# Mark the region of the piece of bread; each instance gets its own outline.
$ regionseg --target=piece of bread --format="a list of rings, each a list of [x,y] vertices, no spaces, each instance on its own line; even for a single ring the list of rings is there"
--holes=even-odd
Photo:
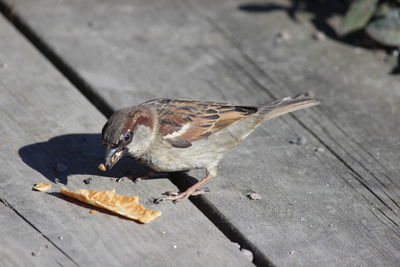
[[[50,189],[53,186],[49,183],[45,182],[42,182],[35,184],[33,188],[32,189],[37,191],[44,192]]]
[[[106,171],[106,166],[105,165],[101,163],[101,164],[98,165],[98,169],[102,171]]]
[[[140,222],[143,223],[147,223],[151,221],[161,215],[161,212],[151,210],[144,208],[144,206],[138,202],[139,198],[138,196],[123,196],[115,194],[115,190],[105,191],[100,191],[80,189],[75,191],[71,191],[63,187],[59,190],[62,194],[81,201],[98,207],[103,208],[115,213]]]

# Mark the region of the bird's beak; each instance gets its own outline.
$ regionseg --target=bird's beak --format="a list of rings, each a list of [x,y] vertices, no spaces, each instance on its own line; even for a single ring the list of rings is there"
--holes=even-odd
[[[127,149],[118,147],[116,148],[107,148],[105,154],[105,166],[109,169],[110,169],[126,154],[126,150]]]

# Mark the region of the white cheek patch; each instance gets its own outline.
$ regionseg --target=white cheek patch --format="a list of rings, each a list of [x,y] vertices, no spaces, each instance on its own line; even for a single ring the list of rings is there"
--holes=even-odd
[[[172,132],[172,133],[165,136],[163,137],[166,139],[170,139],[180,136],[186,132],[190,127],[190,125],[188,124],[184,124],[178,131]]]
[[[129,153],[135,154],[137,155],[142,153],[145,152],[151,143],[152,139],[152,132],[150,128],[146,126],[142,125],[141,125],[136,128],[132,140],[127,146]]]

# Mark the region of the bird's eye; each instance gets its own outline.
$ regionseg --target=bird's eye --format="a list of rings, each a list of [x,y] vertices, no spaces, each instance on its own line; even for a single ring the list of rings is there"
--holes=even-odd
[[[122,135],[122,139],[121,137],[122,142],[127,142],[131,141],[132,137],[132,132],[129,131]]]

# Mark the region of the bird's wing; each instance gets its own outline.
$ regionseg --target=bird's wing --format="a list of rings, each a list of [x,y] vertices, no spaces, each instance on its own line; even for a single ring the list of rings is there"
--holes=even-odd
[[[191,142],[205,138],[215,133],[220,131],[226,127],[239,121],[258,111],[256,107],[239,106],[220,103],[195,101],[191,100],[183,100],[159,99],[159,124],[160,122],[159,132],[162,137],[175,147],[185,148],[191,146]]]

